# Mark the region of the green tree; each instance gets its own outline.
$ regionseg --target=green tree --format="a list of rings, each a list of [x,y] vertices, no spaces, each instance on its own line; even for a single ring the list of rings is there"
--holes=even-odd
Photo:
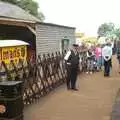
[[[43,21],[45,20],[45,17],[43,13],[42,12],[38,12],[38,15],[37,15],[40,20]]]
[[[35,2],[32,0],[21,0],[17,2],[18,7],[19,6],[31,14],[37,16],[38,14],[38,7],[39,9],[37,2]]]
[[[116,28],[118,29],[115,29],[114,34],[116,35],[119,40],[120,40],[120,28]]]
[[[43,13],[42,12],[38,12],[38,7],[39,9],[38,3],[32,0],[0,0],[1,1],[8,2],[16,5],[20,7],[28,12],[33,15],[37,17],[42,21],[45,19],[43,18],[45,18]]]
[[[112,23],[103,23],[105,24],[101,24],[98,29],[97,34],[98,32],[98,36],[106,36],[111,34],[115,31],[114,30],[115,25]]]
[[[0,0],[0,1],[7,2],[14,4],[17,4],[17,0]]]

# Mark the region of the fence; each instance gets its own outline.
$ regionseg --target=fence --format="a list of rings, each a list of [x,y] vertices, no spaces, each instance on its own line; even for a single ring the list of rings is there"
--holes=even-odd
[[[9,69],[8,69],[7,65],[3,62],[1,63],[0,74],[0,81],[9,80],[21,80],[24,82],[23,93],[23,97],[24,103],[25,105],[35,103],[33,102],[45,95],[58,86],[62,84],[66,81],[66,76],[67,76],[65,67],[63,59],[64,54],[60,54],[60,52],[56,52],[55,54],[50,54],[39,56],[38,57],[36,63],[33,64],[32,62],[28,61],[27,60],[27,64],[23,63],[24,62],[20,60],[18,65],[16,65],[11,61]],[[84,70],[86,65],[85,60],[85,51],[84,51],[80,53],[81,55],[81,61],[82,59],[81,65],[83,66],[82,70]]]

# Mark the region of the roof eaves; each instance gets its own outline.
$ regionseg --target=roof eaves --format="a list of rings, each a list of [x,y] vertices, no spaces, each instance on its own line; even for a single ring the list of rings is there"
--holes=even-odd
[[[0,1],[0,9],[1,13],[0,11],[0,16],[4,17],[8,17],[9,19],[9,17],[14,19],[18,19],[22,20],[29,21],[41,22],[38,18],[27,12],[23,9],[16,5],[6,2]]]
[[[73,27],[61,25],[50,23],[38,22],[36,22],[36,24],[40,24],[45,25],[54,26],[66,28],[72,29],[76,29],[77,28]]]
[[[28,20],[19,19],[8,17],[6,17],[0,16],[0,20],[10,21],[13,22],[11,21],[15,22],[19,22],[30,23],[34,23],[35,25],[36,21],[32,21]]]

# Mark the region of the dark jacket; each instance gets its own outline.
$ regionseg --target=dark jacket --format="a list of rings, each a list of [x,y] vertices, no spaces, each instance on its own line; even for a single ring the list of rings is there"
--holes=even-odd
[[[94,60],[94,56],[92,52],[88,51],[87,54],[87,59],[90,60]]]
[[[71,55],[70,55],[68,60],[66,61],[69,63],[70,63],[71,68],[78,68],[79,62],[79,53],[77,51],[76,55],[72,49],[71,51]]]

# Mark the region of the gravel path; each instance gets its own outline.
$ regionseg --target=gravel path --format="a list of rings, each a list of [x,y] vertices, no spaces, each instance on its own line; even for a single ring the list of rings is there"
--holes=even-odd
[[[113,67],[111,72],[111,77],[107,78],[103,76],[103,72],[98,72],[91,75],[84,74],[80,75],[79,74],[77,86],[80,90],[78,92],[68,91],[66,90],[66,86],[64,85],[58,88],[45,97],[41,98],[37,104],[31,105],[27,108],[26,108],[24,113],[25,119],[26,120],[110,120],[110,116],[112,111],[112,107],[115,102],[116,94],[120,86],[120,76],[117,71],[117,62],[115,57],[113,57]]]

